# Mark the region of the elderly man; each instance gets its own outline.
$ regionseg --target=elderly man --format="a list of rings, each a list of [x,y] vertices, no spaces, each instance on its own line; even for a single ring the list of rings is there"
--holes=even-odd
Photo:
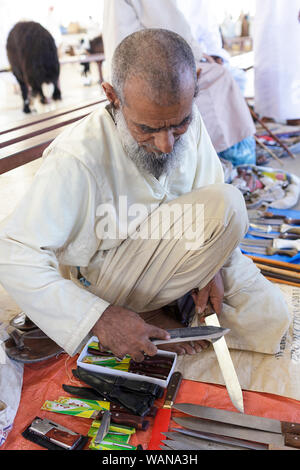
[[[254,134],[255,127],[246,103],[238,86],[231,74],[225,67],[216,63],[203,52],[182,12],[178,9],[176,0],[104,0],[103,27],[103,37],[106,62],[106,72],[109,81],[111,76],[111,62],[115,49],[122,40],[130,34],[143,29],[152,28],[162,28],[174,31],[185,39],[192,48],[198,69],[199,77],[198,83],[199,91],[196,102],[215,149],[222,157],[230,160],[235,164],[247,163],[252,164],[256,163]],[[237,159],[238,144],[241,148],[240,152],[242,160]]]
[[[103,84],[109,103],[63,132],[46,150],[43,163],[34,180],[31,188],[11,216],[3,222],[0,232],[0,281],[34,323],[71,355],[77,352],[89,335],[96,334],[102,346],[120,357],[127,353],[140,362],[145,354],[154,355],[158,351],[150,339],[154,337],[168,340],[167,328],[181,325],[164,307],[182,312],[180,299],[192,295],[198,311],[202,312],[210,299],[218,314],[227,305],[220,322],[232,329],[228,339],[231,347],[274,354],[290,321],[287,308],[277,288],[262,276],[250,259],[243,256],[237,246],[247,230],[248,221],[243,197],[237,189],[223,183],[222,168],[196,106],[197,83],[196,68],[192,52],[187,43],[177,34],[163,30],[146,30],[134,34],[125,39],[116,50],[113,61],[112,83]],[[174,345],[179,354],[193,354],[201,350],[202,343]],[[60,265],[68,267],[70,278],[61,276]]]

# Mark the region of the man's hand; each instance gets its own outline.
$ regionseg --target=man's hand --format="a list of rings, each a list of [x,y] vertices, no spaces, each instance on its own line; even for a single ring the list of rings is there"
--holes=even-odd
[[[147,324],[139,315],[132,311],[116,306],[109,306],[104,312],[93,328],[92,333],[97,336],[102,347],[112,352],[117,357],[122,358],[127,354],[131,356],[136,362],[142,362],[145,354],[153,356],[157,354],[157,348],[149,339],[154,338],[165,340],[170,338],[169,334],[163,329]]]
[[[222,305],[224,294],[224,286],[220,270],[217,274],[210,282],[207,286],[200,290],[196,289],[192,292],[192,296],[194,300],[196,309],[196,313],[202,314],[210,302],[214,310],[218,314],[220,314],[222,310]]]

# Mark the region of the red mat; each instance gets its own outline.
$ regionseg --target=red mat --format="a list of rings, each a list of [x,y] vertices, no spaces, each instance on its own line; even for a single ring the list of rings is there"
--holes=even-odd
[[[22,393],[19,408],[15,419],[13,428],[9,434],[6,441],[0,450],[43,450],[38,446],[23,438],[21,434],[34,418],[36,416],[48,418],[75,431],[86,435],[92,423],[91,419],[63,415],[45,411],[41,411],[41,407],[46,400],[55,400],[60,396],[69,396],[62,388],[62,384],[77,385],[85,385],[76,380],[72,374],[72,369],[76,368],[77,357],[71,358],[64,353],[57,359],[53,359],[37,364],[25,366]],[[286,421],[300,422],[300,401],[269,394],[244,391],[244,398],[245,413]],[[176,401],[178,403],[186,402],[233,411],[236,411],[231,403],[225,387],[221,386],[184,380],[181,385]],[[149,418],[151,427],[146,431],[138,431],[131,439],[130,443],[134,445],[142,444],[145,450],[150,439],[154,418]],[[160,399],[154,405],[161,407],[164,399]],[[174,415],[179,416],[182,414],[175,411]],[[176,422],[170,424],[176,427]]]

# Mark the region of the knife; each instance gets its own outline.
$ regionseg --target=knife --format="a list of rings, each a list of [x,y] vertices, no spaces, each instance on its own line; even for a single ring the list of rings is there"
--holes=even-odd
[[[243,396],[241,388],[239,382],[231,357],[224,337],[212,342],[215,353],[219,364],[226,387],[230,398],[232,402],[236,409],[242,413],[244,412]],[[205,316],[204,320],[207,326],[211,326],[220,327],[218,316],[214,313],[211,315]]]
[[[287,219],[289,221],[286,223],[290,223],[290,224],[294,223],[294,220],[300,220],[291,218],[284,214],[276,214],[272,212],[260,210],[250,210],[252,209],[248,210],[248,214],[249,218],[256,218],[275,219],[279,219],[283,220]]]
[[[299,219],[295,219],[289,218],[288,217],[280,219],[272,218],[262,218],[264,217],[258,218],[254,218],[250,217],[250,219],[249,219],[251,223],[266,224],[275,226],[279,226],[283,224],[295,225],[299,226],[300,225],[300,221]]]
[[[283,435],[277,433],[258,430],[212,421],[191,417],[185,418],[174,418],[174,421],[181,426],[190,429],[212,434],[218,434],[225,436],[261,443],[274,445],[282,447],[284,446],[300,448],[300,435],[288,433]]]
[[[190,436],[186,436],[182,434],[176,433],[167,433],[163,434],[170,440],[166,441],[161,441],[171,447],[174,441],[175,442],[190,446],[190,450],[246,450],[246,449],[236,445],[223,444],[212,441],[205,439],[200,439]]]
[[[282,255],[292,257],[296,256],[299,252],[295,249],[285,249],[281,250],[270,247],[263,247],[250,245],[246,245],[242,243],[240,246],[241,250],[248,253],[253,254],[259,254],[268,256],[272,256],[278,254],[278,255]]]
[[[99,444],[103,441],[105,437],[108,433],[110,425],[111,418],[111,414],[109,410],[107,410],[103,413],[102,417],[101,424],[98,430],[94,441],[96,443],[94,444]]]
[[[215,421],[228,424],[260,430],[280,434],[291,433],[300,435],[300,423],[288,422],[284,422],[274,419],[245,414],[241,414],[225,410],[193,404],[185,403],[178,404],[174,404],[173,408],[179,411],[194,417]]]
[[[295,227],[290,225],[284,224],[277,226],[259,224],[255,224],[250,222],[250,227],[261,231],[269,233],[269,232],[286,233],[290,233],[300,235],[300,227]]]
[[[183,378],[181,372],[175,372],[171,377],[167,389],[166,396],[164,404],[162,408],[158,411],[154,421],[151,438],[148,446],[148,450],[159,450],[161,441],[163,437],[161,433],[168,431],[169,425],[171,418],[171,410],[175,400]]]
[[[201,327],[191,327],[172,329],[166,330],[170,336],[169,340],[152,339],[153,344],[157,345],[181,342],[203,340],[208,340],[218,339],[222,337],[230,331],[229,329],[218,326],[203,326]]]
[[[250,441],[217,435],[211,434],[206,433],[198,431],[185,429],[181,428],[172,428],[171,431],[175,431],[181,434],[187,435],[206,440],[208,440],[225,444],[234,445],[252,450],[267,450],[267,445],[255,443]]]
[[[293,240],[299,240],[299,235],[295,234],[285,233],[282,234],[277,232],[278,233],[265,233],[258,231],[252,230],[247,233],[255,237],[271,239],[275,239],[280,238],[278,239]]]
[[[244,238],[241,244],[244,245],[252,246],[256,246],[271,247],[277,249],[296,249],[298,252],[300,249],[300,240],[289,240],[275,239],[271,240],[265,239],[256,239]]]

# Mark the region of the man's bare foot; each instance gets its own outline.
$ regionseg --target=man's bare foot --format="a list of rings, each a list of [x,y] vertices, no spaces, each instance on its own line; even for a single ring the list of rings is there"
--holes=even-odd
[[[141,313],[139,314],[143,319],[147,323],[156,326],[165,330],[169,329],[182,328],[184,327],[179,321],[162,309],[158,309],[150,312]],[[187,342],[167,344],[165,345],[163,344],[159,345],[159,349],[162,350],[171,351],[176,353],[179,355],[193,355],[202,351],[203,349],[207,349],[209,347],[210,343],[206,341],[195,341],[191,342]]]

